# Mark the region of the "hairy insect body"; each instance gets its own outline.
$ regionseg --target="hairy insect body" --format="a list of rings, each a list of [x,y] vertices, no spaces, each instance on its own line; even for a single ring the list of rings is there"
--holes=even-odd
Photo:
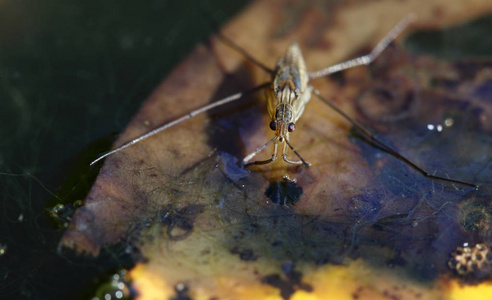
[[[298,43],[292,43],[283,57],[279,59],[276,66],[271,86],[267,91],[267,107],[269,115],[271,119],[270,128],[275,131],[274,146],[274,152],[271,159],[254,163],[259,164],[270,162],[276,159],[277,153],[277,142],[283,143],[289,138],[289,132],[295,131],[295,122],[299,119],[303,112],[305,107],[311,96],[311,90],[308,86],[308,82],[309,78],[304,60]],[[292,161],[287,158],[287,143],[285,143],[282,156],[284,160],[290,163],[299,164],[305,163],[302,161]]]
[[[288,49],[285,55],[278,60],[275,73],[273,75],[272,85],[267,94],[267,106],[270,117],[279,121],[292,122],[296,122],[301,116],[305,106],[311,97],[311,93],[306,93],[309,78],[304,60],[300,48],[297,43],[293,43]],[[291,108],[292,118],[287,120],[285,117],[278,113],[286,110],[279,110],[279,106],[284,104]]]

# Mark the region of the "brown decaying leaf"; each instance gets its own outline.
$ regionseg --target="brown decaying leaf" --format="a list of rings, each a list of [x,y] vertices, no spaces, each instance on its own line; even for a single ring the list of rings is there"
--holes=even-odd
[[[448,250],[470,235],[456,232],[454,241],[442,238],[445,226],[454,226],[455,200],[471,198],[469,189],[427,179],[404,164],[349,133],[352,126],[316,98],[312,99],[290,138],[293,145],[313,167],[309,169],[288,165],[280,159],[269,165],[250,168],[251,172],[238,168],[233,159],[240,159],[272,137],[262,91],[235,103],[196,117],[138,144],[107,158],[93,187],[60,244],[96,256],[102,247],[124,240],[136,245],[149,261],[134,272],[136,284],[151,274],[161,282],[161,297],[169,297],[176,292],[172,286],[185,282],[196,299],[217,296],[221,299],[256,299],[269,296],[287,298],[299,293],[322,295],[328,272],[344,272],[325,263],[344,263],[360,257],[353,270],[367,271],[371,263],[375,266],[372,280],[358,284],[361,274],[351,274],[349,283],[341,286],[362,297],[383,298],[385,291],[409,300],[425,293],[431,296],[442,295],[442,286],[432,288],[415,284],[405,292],[390,289],[401,284],[396,280],[411,277],[406,267],[415,268],[420,277],[426,272],[445,273]],[[474,176],[473,167],[479,164],[473,155],[467,161],[461,142],[451,138],[451,134],[464,135],[477,153],[486,146],[477,143],[476,136],[465,135],[469,129],[459,122],[441,137],[420,134],[427,124],[438,124],[451,112],[463,112],[466,121],[469,106],[485,106],[481,115],[490,116],[490,107],[469,97],[477,83],[487,77],[481,73],[460,85],[458,93],[430,86],[430,80],[440,77],[438,70],[448,68],[460,76],[453,65],[405,53],[396,42],[369,68],[362,67],[344,72],[341,77],[312,80],[315,87],[347,113],[366,124],[407,157],[432,171],[446,169],[438,175],[471,181],[484,179]],[[331,5],[321,1],[272,1],[257,1],[223,29],[223,33],[267,65],[272,66],[292,41],[300,43],[309,70],[313,71],[367,52],[402,18],[412,11],[419,19],[412,28],[441,28],[476,17],[492,8],[490,1],[377,1]],[[210,102],[269,80],[269,75],[214,38],[200,46],[156,89],[117,141],[115,147]],[[424,257],[417,253],[430,248],[429,239],[443,248]],[[284,174],[297,180],[296,184],[281,182]],[[491,130],[486,118],[482,118],[481,130]],[[388,279],[386,284],[375,284],[378,276]],[[394,271],[384,268],[392,258]],[[289,201],[289,207],[271,203]],[[270,156],[269,148],[260,157]],[[440,214],[448,208],[446,218]]]

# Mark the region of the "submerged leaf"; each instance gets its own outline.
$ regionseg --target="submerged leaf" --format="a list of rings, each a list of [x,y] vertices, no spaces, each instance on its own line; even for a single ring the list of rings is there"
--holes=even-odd
[[[449,296],[446,277],[457,275],[447,266],[453,251],[464,243],[492,243],[492,217],[489,203],[491,167],[490,102],[491,60],[444,62],[428,56],[406,52],[398,41],[370,66],[357,68],[332,77],[313,80],[312,84],[344,111],[367,126],[384,142],[432,174],[477,183],[481,190],[426,178],[400,160],[377,147],[318,99],[312,99],[291,136],[291,143],[313,167],[291,166],[279,159],[271,164],[243,169],[237,161],[272,138],[262,91],[234,103],[195,117],[107,158],[84,206],[78,209],[60,244],[97,255],[101,247],[124,241],[137,247],[147,260],[130,273],[143,298],[250,299],[322,299],[329,296],[334,299],[382,299],[390,297],[405,299],[435,299]],[[354,56],[366,54],[393,25],[410,12],[416,13],[420,19],[414,26],[446,25],[471,18],[492,7],[485,1],[477,1],[483,9],[465,8],[461,1],[380,1],[356,5],[342,4],[324,6],[316,1],[307,2],[257,1],[222,31],[264,64],[271,66],[293,40],[299,43],[311,72]],[[212,38],[206,45],[201,45],[157,88],[116,143],[116,147],[208,103],[267,81],[270,77],[231,48]],[[488,275],[477,278],[472,274],[465,281],[490,279]],[[272,151],[268,149],[258,155],[267,159]]]

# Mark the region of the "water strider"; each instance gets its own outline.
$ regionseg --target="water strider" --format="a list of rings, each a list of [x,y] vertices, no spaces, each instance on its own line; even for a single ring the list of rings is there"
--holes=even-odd
[[[439,180],[471,187],[478,189],[478,185],[458,180],[432,175],[403,156],[378,139],[361,124],[341,110],[309,84],[309,80],[335,73],[358,66],[367,65],[374,61],[387,47],[414,19],[413,15],[409,15],[394,26],[369,54],[334,65],[312,73],[308,73],[299,45],[295,43],[291,44],[284,55],[278,60],[275,70],[268,68],[224,36],[218,33],[218,37],[224,42],[241,53],[261,68],[272,75],[272,81],[260,85],[248,90],[234,94],[192,111],[182,117],[161,126],[101,156],[92,162],[91,165],[106,157],[122,150],[201,113],[208,111],[214,108],[239,99],[246,94],[260,89],[267,88],[267,108],[271,121],[269,125],[274,134],[273,138],[246,156],[242,161],[243,166],[268,164],[277,159],[279,143],[283,146],[281,156],[284,161],[291,164],[310,166],[294,148],[289,141],[289,134],[295,130],[295,124],[299,119],[313,94],[350,122],[365,135],[376,145],[385,151],[403,161],[428,178]],[[251,161],[254,157],[273,142],[273,152],[271,158],[265,160]],[[299,160],[293,160],[287,157],[289,147]]]

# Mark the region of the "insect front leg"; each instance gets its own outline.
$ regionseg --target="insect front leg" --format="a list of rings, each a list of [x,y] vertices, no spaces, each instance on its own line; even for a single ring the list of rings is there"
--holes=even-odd
[[[288,137],[288,135],[285,140],[286,140],[285,144],[284,144],[282,157],[285,162],[292,164],[300,165],[302,164],[311,165],[303,160],[299,160],[295,161],[290,159],[287,157],[288,147],[290,144],[287,143]],[[296,153],[299,157],[300,157],[298,153]],[[298,151],[293,150],[296,152]]]
[[[244,166],[257,165],[261,165],[270,163],[276,160],[278,151],[278,141],[277,137],[273,137],[275,138],[271,140],[270,141],[253,152],[251,153],[243,159],[243,164]],[[249,160],[251,159],[262,150],[272,142],[274,142],[274,148],[272,156],[270,159],[260,161],[256,161],[248,163]]]

